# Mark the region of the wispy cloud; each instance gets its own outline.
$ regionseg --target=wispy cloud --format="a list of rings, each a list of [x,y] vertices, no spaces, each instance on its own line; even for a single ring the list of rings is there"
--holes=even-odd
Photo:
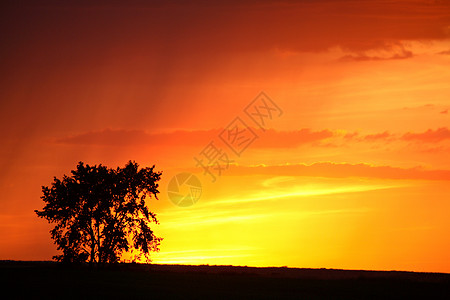
[[[382,56],[363,54],[358,54],[346,55],[340,58],[341,61],[373,61],[394,60],[398,60],[411,58],[414,56],[412,51],[406,50],[403,49],[401,52],[397,53],[390,54]]]
[[[387,166],[374,166],[367,164],[356,164],[340,163],[322,162],[309,165],[303,164],[275,165],[271,166],[243,166],[235,165],[231,166],[227,174],[236,175],[269,174],[275,176],[306,176],[319,177],[342,178],[355,177],[372,178],[395,179],[428,180],[450,180],[450,170],[428,170],[420,167],[412,168],[403,168]]]
[[[204,204],[209,206],[220,205],[229,205],[260,202],[269,201],[275,201],[292,198],[296,199],[298,198],[320,196],[340,194],[356,193],[380,190],[402,187],[403,185],[398,184],[396,185],[385,185],[368,184],[366,185],[350,185],[343,187],[324,187],[326,186],[309,188],[303,186],[301,187],[295,186],[291,187],[287,190],[277,190],[276,192],[268,193],[267,191],[256,193],[250,196],[243,198],[230,198],[215,200]],[[331,213],[330,211],[322,212],[324,211],[304,211],[300,212],[296,211],[296,215]],[[347,212],[349,211],[337,210],[332,213],[338,213]]]

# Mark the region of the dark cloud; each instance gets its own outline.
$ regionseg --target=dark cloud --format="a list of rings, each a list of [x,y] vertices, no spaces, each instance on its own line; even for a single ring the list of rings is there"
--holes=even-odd
[[[400,51],[404,41],[429,41],[449,39],[450,1],[334,1],[150,1],[56,1],[12,1],[1,10],[0,27],[0,64],[3,74],[0,78],[0,102],[1,132],[18,136],[18,128],[25,130],[35,126],[44,131],[51,131],[55,128],[72,131],[80,118],[84,118],[86,108],[92,106],[91,113],[101,115],[100,126],[81,129],[112,127],[146,128],[141,125],[149,110],[154,112],[155,124],[162,124],[160,128],[174,127],[181,128],[180,116],[167,112],[169,106],[182,106],[177,111],[189,110],[189,103],[198,96],[192,87],[211,80],[211,86],[223,85],[221,74],[229,78],[248,79],[255,64],[242,59],[277,50],[292,52],[322,52],[334,47],[340,47],[348,52],[347,60],[406,59],[413,54],[407,49]],[[186,86],[192,95],[173,94]],[[264,61],[256,65],[264,67]],[[380,50],[384,55],[375,55]]]
[[[56,142],[61,144],[84,145],[120,146],[153,145],[158,146],[169,145],[198,146],[208,141],[213,136],[220,132],[217,130],[175,131],[164,133],[148,133],[142,130],[128,130],[118,129],[120,130],[104,129],[106,130],[88,132],[61,138],[57,139]]]
[[[161,146],[167,145],[172,146],[204,146],[210,141],[218,136],[224,129],[200,130],[191,131],[187,130],[182,130],[160,133],[148,133],[142,130],[118,130],[106,129],[101,131],[93,131],[56,139],[56,143],[65,144],[88,145],[121,146],[148,145]],[[333,132],[328,130],[314,131],[308,128],[295,131],[276,131],[272,129],[266,130],[266,132],[258,131],[258,129],[250,129],[258,133],[260,138],[255,141],[252,147],[268,148],[287,148],[319,142],[334,136]]]
[[[431,129],[421,133],[413,133],[409,132],[402,135],[385,132],[363,135],[357,132],[349,133],[343,135],[337,132],[326,129],[322,130],[314,130],[307,128],[291,131],[279,131],[272,129],[267,130],[264,132],[258,129],[250,128],[259,136],[251,146],[257,148],[293,148],[305,145],[321,146],[326,147],[335,145],[329,143],[330,139],[340,139],[348,141],[361,142],[374,142],[417,141],[431,143],[439,142],[445,140],[450,139],[450,130],[445,127],[433,130]],[[159,146],[195,146],[200,147],[215,139],[218,140],[219,135],[225,129],[195,130],[180,130],[157,133],[149,133],[143,130],[106,129],[101,131],[92,131],[64,137],[56,139],[55,142],[61,144],[84,145],[123,146],[148,145]]]
[[[48,1],[13,7],[3,19],[3,31],[10,44],[2,50],[14,50],[26,43],[34,50],[51,50],[55,60],[61,54],[71,52],[72,56],[100,57],[114,47],[116,51],[156,53],[160,55],[188,55],[197,58],[224,53],[248,51],[264,51],[277,48],[293,51],[324,51],[336,45],[351,51],[363,51],[371,49],[389,49],[405,40],[435,40],[449,38],[447,27],[450,23],[450,2],[446,1],[342,1],[305,1],[188,1],[130,1],[124,2],[96,1]],[[391,58],[356,56],[352,58],[359,60],[376,59],[399,59],[411,57],[412,53],[406,51]]]
[[[443,127],[435,130],[431,129],[428,129],[427,131],[420,133],[407,133],[403,135],[402,139],[408,141],[414,141],[430,143],[441,142],[441,141],[450,139],[450,131],[447,127]]]
[[[393,136],[388,132],[386,130],[385,132],[376,134],[371,134],[364,136],[364,140],[371,141],[383,140],[387,140]]]

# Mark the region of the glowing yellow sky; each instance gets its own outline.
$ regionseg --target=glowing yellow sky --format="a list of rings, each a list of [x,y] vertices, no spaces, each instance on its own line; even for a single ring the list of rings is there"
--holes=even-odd
[[[164,238],[160,253],[153,255],[154,262],[163,263],[218,264],[428,271],[450,272],[450,124],[450,3],[443,1],[322,1],[251,2],[181,3],[84,4],[9,6],[1,30],[5,46],[1,48],[0,131],[0,259],[49,260],[56,251],[48,233],[50,226],[35,216],[33,210],[42,208],[40,186],[50,184],[52,177],[69,173],[79,161],[113,167],[122,166],[129,160],[163,171],[159,199],[147,202],[161,220],[154,231]],[[195,205],[183,208],[170,203],[167,193],[168,181],[179,172],[192,172],[201,180],[203,194]],[[235,155],[217,136],[235,117],[241,117],[260,136],[239,156]],[[214,182],[197,167],[194,159],[213,140],[235,162]],[[282,115],[274,117],[263,131],[245,115],[244,109],[263,90],[283,111]]]

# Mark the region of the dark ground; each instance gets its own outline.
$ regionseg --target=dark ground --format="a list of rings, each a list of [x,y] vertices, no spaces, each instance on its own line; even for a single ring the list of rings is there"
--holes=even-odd
[[[88,298],[103,299],[162,299],[191,299],[195,298],[220,299],[240,298],[251,299],[278,299],[285,298],[310,299],[450,299],[450,274],[434,273],[423,273],[388,271],[356,271],[325,269],[263,268],[221,266],[194,266],[122,264],[102,269],[91,269],[85,266],[68,268],[52,262],[32,262],[0,261],[0,287],[3,295],[12,295],[1,299],[84,299]]]

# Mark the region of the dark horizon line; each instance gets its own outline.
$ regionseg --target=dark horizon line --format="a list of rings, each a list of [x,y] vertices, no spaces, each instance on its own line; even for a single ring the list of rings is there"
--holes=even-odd
[[[106,264],[108,266],[133,266],[145,268],[146,267],[166,267],[171,268],[182,267],[196,269],[209,268],[213,269],[215,268],[256,270],[276,270],[299,271],[309,271],[313,272],[316,271],[347,272],[387,273],[406,274],[418,274],[446,275],[450,276],[450,272],[419,271],[401,270],[382,270],[360,269],[348,269],[328,268],[324,267],[320,268],[308,268],[284,266],[263,266],[231,265],[191,264],[175,264],[159,263],[125,262],[120,262],[116,263]],[[12,263],[17,263],[24,264],[28,263],[33,264],[45,264],[64,265],[64,263],[51,260],[22,260],[0,259],[0,265]],[[90,263],[83,263],[78,266],[88,266]]]

